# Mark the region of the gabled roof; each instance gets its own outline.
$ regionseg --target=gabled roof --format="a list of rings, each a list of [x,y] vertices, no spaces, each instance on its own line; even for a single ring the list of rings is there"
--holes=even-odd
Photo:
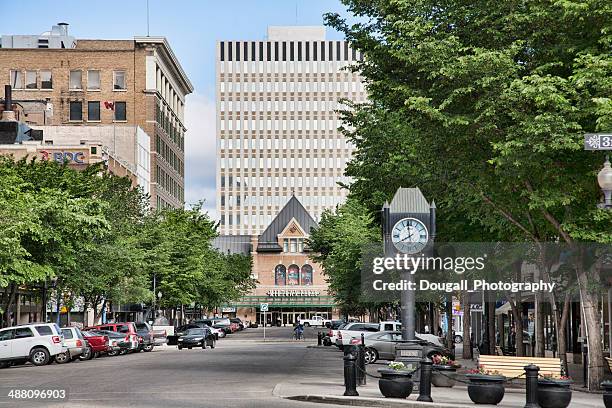
[[[390,204],[390,211],[394,213],[420,213],[429,214],[430,210],[430,205],[425,198],[419,188],[400,188],[396,192]]]
[[[318,225],[301,203],[294,195],[289,200],[266,229],[259,237],[258,242],[257,251],[268,252],[279,252],[283,250],[278,243],[278,237],[292,220],[294,219],[308,235],[312,228]]]

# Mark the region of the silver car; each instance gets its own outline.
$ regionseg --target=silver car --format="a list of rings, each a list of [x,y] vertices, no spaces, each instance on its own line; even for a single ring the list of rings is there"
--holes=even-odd
[[[366,364],[373,363],[379,359],[386,360],[395,360],[396,354],[396,345],[402,341],[402,336],[401,332],[393,331],[382,331],[368,334],[364,337],[365,351],[365,360]],[[448,355],[448,351],[444,348],[432,342],[427,338],[421,334],[417,333],[416,336],[417,340],[421,340],[429,342],[424,352],[429,356],[435,354]],[[361,344],[361,339],[353,339],[352,344]]]
[[[67,349],[65,352],[57,354],[55,358],[56,363],[63,364],[74,360],[83,354],[84,350],[89,350],[85,339],[80,330],[76,327],[66,327],[61,329],[64,339],[64,345]]]

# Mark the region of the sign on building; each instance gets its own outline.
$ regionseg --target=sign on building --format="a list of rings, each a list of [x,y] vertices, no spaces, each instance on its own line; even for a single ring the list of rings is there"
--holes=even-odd
[[[584,134],[584,150],[612,150],[612,134],[606,134],[600,133],[602,134]]]

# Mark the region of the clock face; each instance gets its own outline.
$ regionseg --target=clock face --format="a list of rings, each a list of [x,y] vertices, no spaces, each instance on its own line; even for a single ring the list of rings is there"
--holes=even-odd
[[[391,233],[392,242],[399,252],[407,254],[414,254],[423,250],[428,242],[428,231],[425,225],[419,220],[412,218],[405,218],[398,221],[394,226]]]

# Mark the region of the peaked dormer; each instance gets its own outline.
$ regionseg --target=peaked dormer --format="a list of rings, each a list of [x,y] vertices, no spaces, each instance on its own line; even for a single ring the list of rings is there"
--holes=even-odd
[[[308,237],[311,229],[317,226],[317,224],[297,198],[293,195],[281,210],[265,231],[259,236],[257,248],[257,252],[283,252],[296,253],[303,252],[304,248],[304,239]]]

